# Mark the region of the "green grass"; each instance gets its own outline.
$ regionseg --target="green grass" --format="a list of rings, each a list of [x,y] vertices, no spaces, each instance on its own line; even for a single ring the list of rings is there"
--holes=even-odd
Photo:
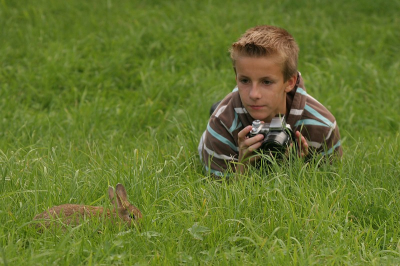
[[[281,1],[275,3],[262,1],[109,1],[1,0],[0,6],[0,265],[42,265],[157,264],[288,265],[337,264],[362,265],[400,264],[399,186],[400,166],[399,106],[398,87],[400,83],[400,37],[399,1],[319,1]],[[289,165],[275,166],[270,172],[254,171],[234,182],[218,182],[204,176],[197,154],[197,143],[206,125],[210,106],[233,89],[235,82],[228,53],[229,46],[248,28],[260,24],[271,24],[283,27],[294,35],[301,49],[299,68],[305,80],[308,92],[329,108],[337,118],[343,142],[344,156],[342,161],[330,166],[292,160]],[[34,215],[54,205],[65,203],[79,203],[108,206],[106,188],[119,182],[125,185],[131,201],[143,211],[144,219],[140,229],[117,228],[107,223],[88,223],[63,233],[45,232],[39,235],[29,226]]]

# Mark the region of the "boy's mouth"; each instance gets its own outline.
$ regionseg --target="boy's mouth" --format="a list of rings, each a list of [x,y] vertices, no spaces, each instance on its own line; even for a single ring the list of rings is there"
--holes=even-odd
[[[264,107],[261,105],[249,105],[250,108],[256,110],[262,109]]]

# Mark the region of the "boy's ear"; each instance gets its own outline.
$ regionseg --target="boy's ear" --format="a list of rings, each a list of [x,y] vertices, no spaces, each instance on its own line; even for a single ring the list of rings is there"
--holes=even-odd
[[[286,85],[285,92],[287,92],[287,93],[291,91],[296,84],[297,80],[297,73],[291,77],[286,81]]]

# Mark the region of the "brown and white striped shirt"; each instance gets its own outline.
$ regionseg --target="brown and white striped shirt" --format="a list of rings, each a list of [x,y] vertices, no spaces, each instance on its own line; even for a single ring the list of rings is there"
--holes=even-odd
[[[227,169],[235,170],[232,163],[237,162],[239,153],[238,142],[238,133],[245,127],[252,124],[254,120],[243,106],[237,88],[222,100],[210,118],[206,129],[201,138],[198,149],[200,157],[205,167],[205,171],[221,177]],[[287,105],[290,109],[286,116],[286,121],[294,131],[300,131],[302,135],[306,138],[310,148],[320,154],[327,155],[335,153],[341,156],[342,152],[339,130],[334,117],[324,106],[306,92],[303,81],[299,74],[300,80],[299,85],[294,87],[287,95],[286,99]]]

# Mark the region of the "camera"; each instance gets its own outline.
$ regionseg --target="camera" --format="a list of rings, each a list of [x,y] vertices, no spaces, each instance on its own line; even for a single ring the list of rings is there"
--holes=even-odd
[[[252,124],[252,129],[248,135],[250,138],[258,134],[263,134],[264,138],[261,147],[258,149],[265,151],[276,153],[284,153],[294,140],[294,134],[289,124],[286,123],[285,116],[281,114],[279,114],[273,118],[270,123],[263,123],[259,120],[254,120]]]

